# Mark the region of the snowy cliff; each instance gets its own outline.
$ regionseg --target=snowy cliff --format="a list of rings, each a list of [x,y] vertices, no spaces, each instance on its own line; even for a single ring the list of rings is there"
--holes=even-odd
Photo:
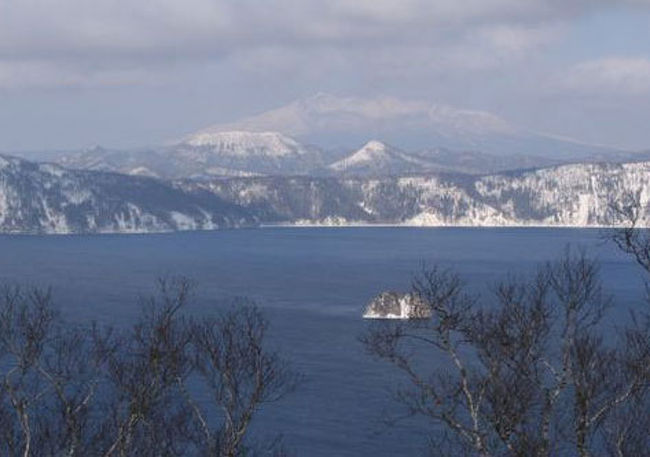
[[[624,200],[626,192],[639,191],[642,205],[647,206],[650,202],[650,161],[624,164],[576,164],[478,177],[460,174],[369,178],[343,178],[275,177],[219,180],[177,183],[181,188],[205,191],[254,211],[264,223],[311,225],[389,224],[416,226],[570,226],[575,227],[615,225],[619,222],[611,208],[611,202]],[[650,213],[640,223],[650,227]]]
[[[188,194],[162,181],[149,178],[99,172],[71,171],[54,165],[34,163],[6,156],[0,156],[0,233],[132,233],[206,229],[247,225],[255,223],[248,213],[238,206],[223,201],[214,195]]]
[[[561,226],[580,227],[617,225],[617,221],[611,202],[622,201],[630,191],[638,192],[643,206],[650,204],[650,162],[615,164],[578,164],[481,176],[449,174],[403,175],[384,177],[315,177],[303,176],[247,177],[170,181],[148,177],[93,171],[76,171],[49,164],[40,164],[0,155],[0,233],[60,233],[153,232],[183,230],[202,230],[263,224],[318,225],[385,224],[415,226]],[[650,214],[646,213],[639,222],[650,227]]]

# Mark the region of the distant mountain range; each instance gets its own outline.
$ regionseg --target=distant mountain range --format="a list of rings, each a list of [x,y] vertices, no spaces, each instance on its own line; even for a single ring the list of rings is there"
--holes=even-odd
[[[323,176],[377,176],[419,172],[456,172],[474,174],[487,174],[510,170],[544,167],[566,163],[639,161],[649,159],[650,154],[641,154],[529,131],[512,125],[498,116],[490,113],[385,97],[366,99],[319,94],[260,114],[230,123],[210,126],[163,146],[129,151],[115,151],[98,147],[87,150],[20,155],[30,160],[50,161],[72,169],[107,171],[169,179],[194,178],[294,175]]]
[[[354,145],[360,145],[371,139],[378,139],[401,147],[409,151],[415,151],[433,148],[480,152],[498,156],[537,156],[564,162],[584,159],[594,155],[627,152],[616,148],[590,144],[573,139],[531,131],[514,125],[495,114],[478,110],[461,108],[415,100],[406,100],[390,97],[361,98],[357,97],[342,97],[321,93],[235,122],[214,125],[201,130],[202,135],[234,130],[255,131],[278,131],[309,144],[317,144],[327,149],[336,148],[350,149]]]
[[[420,226],[605,226],[617,223],[609,203],[624,198],[626,190],[641,190],[642,205],[650,204],[650,162],[619,164],[577,164],[481,176],[440,173],[374,177],[283,176],[169,180],[97,171],[69,170],[56,165],[40,164],[0,155],[0,233],[137,233],[228,228],[266,224],[316,225],[390,224]],[[650,226],[649,214],[640,223]]]
[[[109,150],[99,147],[81,151],[31,154],[32,161],[0,155],[0,232],[51,233],[149,232],[281,224],[343,225],[347,224],[450,225],[505,225],[596,226],[617,223],[608,203],[622,199],[626,191],[640,191],[645,205],[650,199],[650,152],[635,153],[539,134],[514,127],[494,114],[390,98],[360,99],[320,94],[234,123],[212,126],[160,147],[128,151]]]
[[[203,179],[216,177],[277,176],[393,176],[406,173],[454,172],[480,175],[512,170],[545,167],[564,163],[587,162],[623,162],[650,159],[650,154],[613,152],[608,153],[596,152],[591,156],[568,160],[523,154],[505,154],[495,155],[478,151],[453,150],[446,148],[431,148],[408,152],[377,140],[370,140],[358,149],[351,150],[327,151],[312,145],[301,144],[298,140],[277,132],[224,131],[212,133],[202,132],[189,136],[180,143],[149,150],[115,151],[98,147],[80,152],[51,154],[45,158],[59,165],[72,169],[116,172],[124,174],[155,177],[166,179]]]
[[[504,171],[554,165],[562,162],[555,160],[523,155],[505,156],[495,156],[479,152],[463,151],[454,151],[442,148],[424,150],[413,153],[408,153],[382,142],[374,140],[367,143],[358,150],[343,158],[331,164],[327,168],[333,175],[348,176],[394,176],[404,174],[416,174],[438,172],[477,174],[486,174]]]
[[[189,137],[181,143],[152,150],[120,151],[112,151],[99,148],[78,152],[58,155],[50,158],[57,163],[68,168],[117,172],[126,174],[168,178],[194,178],[214,176],[246,176],[265,175],[306,174],[324,165],[322,153],[319,149],[300,144],[296,140],[276,132],[246,132],[235,131],[212,134],[199,134]]]

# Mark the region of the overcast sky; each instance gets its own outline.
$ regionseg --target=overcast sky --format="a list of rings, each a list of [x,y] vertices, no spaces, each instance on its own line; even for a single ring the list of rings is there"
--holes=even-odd
[[[153,146],[213,123],[229,122],[320,92],[359,97],[387,96],[489,111],[519,126],[591,142],[637,149],[650,149],[650,0],[166,0],[0,0],[0,151],[77,148],[99,144],[109,147]]]

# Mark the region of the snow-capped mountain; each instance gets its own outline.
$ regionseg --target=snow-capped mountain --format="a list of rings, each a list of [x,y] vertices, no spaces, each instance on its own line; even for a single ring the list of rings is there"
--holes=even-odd
[[[313,96],[297,100],[283,106],[227,124],[219,124],[206,128],[205,132],[214,132],[243,129],[256,131],[265,130],[281,131],[293,136],[300,137],[324,134],[329,132],[341,134],[355,132],[369,138],[371,131],[395,128],[411,131],[420,128],[435,128],[445,136],[500,134],[513,134],[518,131],[506,121],[493,114],[481,111],[460,109],[440,104],[433,105],[420,101],[404,100],[393,97],[384,96],[375,98],[341,97],[324,93],[320,93]]]
[[[474,174],[487,174],[501,171],[555,165],[562,161],[524,155],[497,156],[475,151],[452,150],[444,148],[426,149],[409,153],[374,139],[358,150],[327,153],[312,146],[305,146],[290,137],[271,132],[260,133],[250,132],[221,132],[212,134],[200,133],[189,137],[181,143],[163,148],[125,151],[109,150],[99,147],[77,152],[47,154],[46,160],[73,169],[116,172],[125,174],[169,179],[227,177],[241,177],[267,175],[296,175],[391,176],[407,173],[454,172]],[[626,157],[615,157],[620,160]]]
[[[241,173],[260,174],[303,174],[323,164],[320,152],[317,148],[306,146],[287,136],[277,132],[228,131],[226,132],[199,132],[188,137],[180,144],[172,148],[171,154],[182,161],[199,165],[200,169],[205,174],[223,174],[220,170],[229,170]],[[220,171],[215,173],[211,171],[215,169]]]
[[[534,132],[514,125],[494,114],[483,111],[388,97],[362,98],[318,94],[233,123],[212,125],[165,146],[131,151],[118,151],[95,148],[79,152],[33,154],[24,156],[29,159],[51,161],[73,169],[98,170],[169,179],[188,178],[306,175],[319,176],[331,174],[378,176],[417,172],[459,172],[475,174],[486,174],[508,170],[545,167],[565,163],[588,162],[620,162],[646,160],[648,156]],[[357,147],[372,138],[382,139],[384,146],[373,152],[371,142],[359,151]]]
[[[293,139],[276,133],[234,132],[222,132],[214,134],[202,133],[189,137],[181,143],[157,149],[122,151],[97,147],[83,151],[47,154],[45,160],[73,169],[116,172],[124,174],[172,179],[192,178],[300,175],[389,176],[406,173],[451,172],[485,174],[508,170],[554,165],[561,161],[523,155],[496,156],[480,152],[434,148],[409,153],[375,140],[369,142],[360,149],[351,151],[325,152],[313,146],[305,146]]]
[[[154,150],[110,151],[99,148],[65,155],[56,159],[58,163],[70,168],[92,170],[113,171],[127,174],[152,176],[164,178],[208,177],[213,176],[249,176],[269,174],[304,174],[323,165],[321,153],[317,148],[303,145],[291,138],[276,132],[255,132],[231,131],[229,132],[200,132],[189,136],[179,143]]]
[[[480,152],[452,150],[443,148],[427,149],[411,153],[407,153],[380,141],[373,141],[366,143],[363,147],[349,155],[329,165],[327,169],[336,175],[345,176],[393,176],[407,174],[421,174],[445,172],[450,173],[463,173],[479,175],[495,173],[511,170],[528,169],[543,166],[560,165],[560,161],[525,155],[496,156]]]
[[[201,132],[188,136],[182,144],[197,147],[210,147],[216,154],[234,156],[253,156],[274,157],[297,156],[304,155],[310,152],[307,148],[293,139],[276,132],[227,131],[225,132]]]
[[[380,141],[372,140],[350,155],[333,163],[328,166],[330,170],[338,174],[347,175],[370,176],[383,176],[407,173],[412,173],[420,171],[432,171],[436,168],[435,165],[413,155],[410,155]]]
[[[583,143],[577,140],[539,133],[514,125],[495,114],[479,110],[462,108],[416,100],[406,100],[390,97],[361,98],[357,97],[341,97],[328,94],[318,94],[262,113],[225,124],[216,125],[204,130],[210,132],[234,130],[262,131],[266,130],[279,131],[311,144],[318,144],[325,148],[340,147],[349,148],[370,138],[381,138],[392,144],[397,144],[408,150],[415,150],[435,147],[462,150],[476,151],[496,155],[524,155],[564,161],[569,161],[622,151],[613,148]]]
[[[191,194],[160,180],[119,174],[89,171],[71,171],[55,165],[34,163],[6,156],[0,156],[0,233],[129,233],[208,229],[255,224],[255,220],[247,211],[235,204],[225,202],[212,194],[198,193]]]

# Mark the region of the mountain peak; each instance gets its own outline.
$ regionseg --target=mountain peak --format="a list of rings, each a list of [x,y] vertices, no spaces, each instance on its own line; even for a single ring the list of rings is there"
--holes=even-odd
[[[435,147],[479,151],[495,155],[506,156],[516,154],[525,154],[558,159],[578,159],[594,152],[605,153],[616,151],[596,145],[579,144],[574,141],[567,141],[548,134],[541,134],[513,125],[497,114],[470,107],[461,107],[421,100],[410,100],[385,95],[370,97],[339,96],[326,93],[318,93],[312,96],[296,100],[282,106],[226,124],[216,125],[202,132],[241,130],[258,132],[271,131],[278,132],[295,137],[300,141],[335,149],[348,148],[368,138],[379,137],[410,150]]]
[[[216,125],[205,130],[205,132],[236,130],[259,131],[277,131],[300,137],[329,136],[333,138],[351,134],[369,137],[400,132],[437,132],[443,136],[453,136],[465,134],[511,133],[517,130],[501,118],[491,113],[475,110],[462,109],[442,104],[434,104],[421,100],[409,100],[385,95],[366,98],[318,93],[312,96],[296,100],[274,109],[227,124]]]
[[[378,140],[370,140],[359,150],[364,150],[377,152],[381,152],[385,151],[390,148],[388,145]]]
[[[404,154],[383,142],[376,140],[371,140],[350,155],[330,165],[330,169],[337,172],[356,171],[363,169],[368,169],[374,171],[389,168],[402,162]]]
[[[281,156],[301,154],[306,153],[306,148],[292,138],[284,135],[278,132],[268,131],[263,131],[259,132],[255,131],[238,130],[230,131],[215,131],[205,130],[192,135],[185,139],[184,144],[195,147],[209,147],[222,154],[229,155],[266,155]]]
[[[381,141],[377,140],[370,140],[345,160],[356,162],[364,162],[389,159],[396,155],[397,151],[398,150]]]

